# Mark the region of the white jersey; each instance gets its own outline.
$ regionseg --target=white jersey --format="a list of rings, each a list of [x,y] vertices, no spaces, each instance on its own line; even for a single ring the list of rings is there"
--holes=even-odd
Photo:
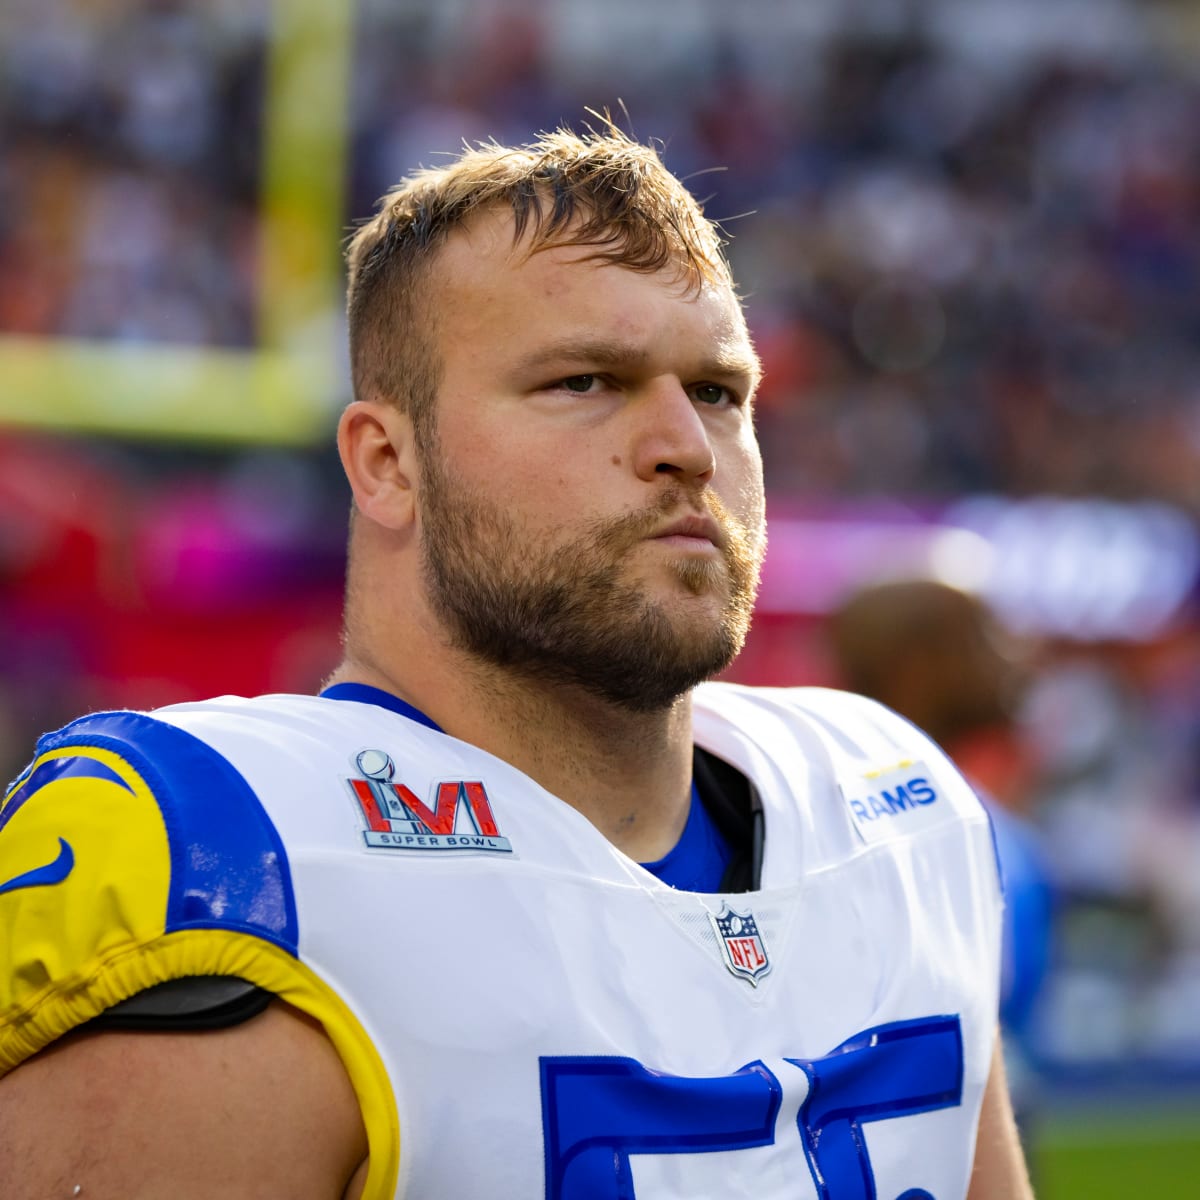
[[[307,697],[227,698],[142,713],[87,717],[46,740],[0,810],[0,1073],[97,1012],[155,982],[185,974],[239,974],[320,1019],[342,1056],[362,1105],[372,1157],[366,1199],[733,1200],[960,1199],[966,1192],[996,1023],[1001,901],[990,829],[982,807],[939,750],[902,719],[865,699],[819,689],[768,690],[710,683],[695,692],[695,742],[746,774],[763,809],[766,838],[760,890],[727,896],[675,892],[618,851],[577,811],[501,760],[378,704]],[[30,845],[54,847],[56,838],[71,850],[71,868],[29,884]]]

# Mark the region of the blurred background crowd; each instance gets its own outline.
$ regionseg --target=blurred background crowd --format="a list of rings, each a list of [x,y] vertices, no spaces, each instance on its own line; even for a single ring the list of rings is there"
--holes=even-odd
[[[1010,1025],[1025,1096],[1200,1091],[1200,9],[1189,0],[658,0],[443,0],[360,0],[353,17],[340,223],[323,231],[332,247],[395,179],[472,139],[516,141],[607,108],[640,139],[652,139],[723,226],[767,373],[756,411],[770,491],[772,541],[756,630],[734,677],[754,682],[871,685],[939,731],[938,704],[961,716],[941,733],[998,812],[1016,821],[1038,889],[1022,945],[1036,945]],[[214,0],[8,0],[0,18],[0,766],[16,772],[37,733],[90,706],[145,706],[212,692],[311,689],[334,660],[346,500],[326,437],[293,447],[152,436],[50,436],[25,415],[6,424],[4,346],[40,339],[104,340],[135,354],[160,343],[251,351],[261,342],[264,129],[271,41],[284,5]],[[338,338],[340,297],[333,288],[294,339]],[[942,593],[904,590],[915,579],[977,597],[979,610],[956,616]],[[890,666],[877,681],[858,676],[847,644]],[[348,393],[342,366],[325,398],[327,431]],[[96,397],[98,409],[120,410],[120,394]]]

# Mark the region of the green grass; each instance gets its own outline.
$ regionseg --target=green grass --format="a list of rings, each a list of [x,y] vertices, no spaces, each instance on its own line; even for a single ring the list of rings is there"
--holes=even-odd
[[[1047,1121],[1031,1140],[1030,1159],[1038,1200],[1200,1200],[1200,1113],[1182,1114],[1176,1111],[1156,1117],[1143,1111],[1126,1117],[1112,1112]]]

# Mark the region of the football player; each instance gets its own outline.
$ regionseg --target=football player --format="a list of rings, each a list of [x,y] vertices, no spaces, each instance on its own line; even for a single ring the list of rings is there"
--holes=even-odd
[[[518,149],[487,145],[401,183],[351,241],[348,300],[355,397],[341,416],[337,439],[353,498],[342,663],[320,696],[227,697],[148,712],[94,713],[45,738],[0,808],[0,1174],[10,1200],[79,1195],[130,1200],[409,1198],[600,1200],[863,1198],[1011,1200],[1029,1195],[996,1047],[1001,896],[986,817],[969,788],[932,742],[883,707],[846,693],[709,684],[744,643],[765,544],[763,480],[751,413],[760,368],[716,229],[652,151],[605,127],[582,138],[562,131]]]

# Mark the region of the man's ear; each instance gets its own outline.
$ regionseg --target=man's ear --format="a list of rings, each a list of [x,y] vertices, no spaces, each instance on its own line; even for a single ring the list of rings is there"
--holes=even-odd
[[[399,530],[412,524],[415,514],[416,457],[411,419],[391,404],[373,400],[357,400],[350,403],[343,412],[338,424],[337,439],[339,454],[359,513],[385,528]]]

